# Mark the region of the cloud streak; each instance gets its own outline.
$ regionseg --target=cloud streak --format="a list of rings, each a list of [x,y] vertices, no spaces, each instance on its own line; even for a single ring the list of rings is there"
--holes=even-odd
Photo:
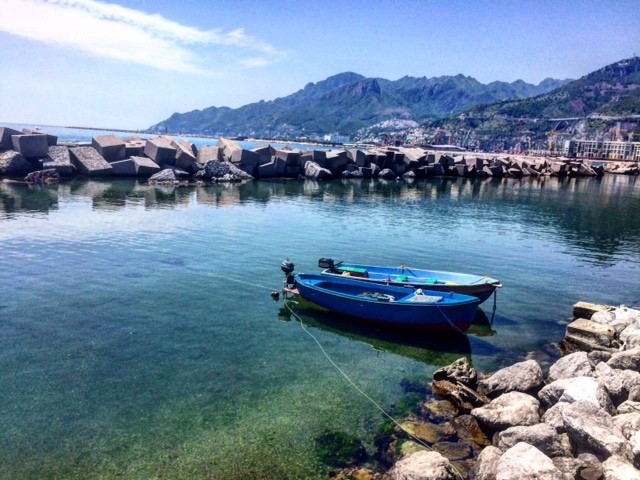
[[[202,30],[180,24],[156,14],[150,14],[118,5],[94,0],[3,0],[3,10],[6,18],[0,23],[0,32],[40,42],[47,43],[84,52],[88,54],[142,65],[162,70],[193,74],[211,74],[202,61],[214,50],[234,49],[257,56],[237,62],[248,69],[265,66],[284,58],[285,54],[271,45],[245,33],[241,28],[226,32],[220,29]]]

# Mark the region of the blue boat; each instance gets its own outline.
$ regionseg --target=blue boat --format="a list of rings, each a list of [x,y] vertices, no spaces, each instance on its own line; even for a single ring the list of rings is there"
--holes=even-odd
[[[373,283],[346,277],[311,274],[295,274],[295,289],[286,290],[298,294],[305,299],[332,311],[344,315],[379,324],[437,330],[454,330],[465,331],[474,320],[477,308],[480,302],[479,298],[450,292],[439,292]]]
[[[358,278],[358,280],[405,287],[424,288],[434,291],[443,292],[453,292],[477,297],[482,302],[488,299],[496,289],[502,286],[500,281],[490,277],[470,274],[451,272],[426,270],[410,268],[403,265],[399,267],[376,266],[341,262],[335,263],[331,258],[320,258],[318,267],[323,268],[321,274],[326,276]]]

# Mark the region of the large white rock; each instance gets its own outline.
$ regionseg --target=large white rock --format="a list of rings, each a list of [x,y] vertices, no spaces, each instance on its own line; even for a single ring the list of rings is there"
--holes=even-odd
[[[548,381],[552,382],[559,379],[566,378],[572,378],[580,376],[593,376],[593,368],[586,352],[575,352],[561,358],[550,367],[548,377]]]
[[[478,422],[489,430],[496,431],[503,430],[513,426],[524,425],[533,425],[539,423],[540,419],[539,412],[540,404],[538,400],[532,396],[521,392],[509,392],[493,400],[488,404],[482,407],[473,409],[470,414],[475,417]]]
[[[496,372],[489,377],[478,381],[478,392],[491,398],[494,398],[501,394],[513,391],[524,392],[528,392],[536,389],[543,385],[544,381],[542,371],[538,363],[534,360],[527,360],[529,361],[520,362],[508,367],[502,369]]]
[[[611,357],[607,362],[608,365],[615,369],[627,369],[635,371],[640,373],[640,348],[635,348],[631,349],[618,352],[614,353]]]
[[[496,476],[496,480],[562,480],[562,476],[559,470],[555,466],[550,458],[534,447],[525,443],[520,442],[504,452],[499,461]]]
[[[493,446],[486,446],[481,452],[477,458],[476,462],[469,474],[469,478],[476,480],[495,480],[497,474],[498,462],[502,455],[502,451],[498,448]]]
[[[557,380],[547,385],[539,392],[538,397],[542,403],[548,408],[559,402],[564,402],[571,403],[582,400],[588,401],[609,411],[613,411],[613,406],[606,390],[594,377],[584,377],[566,378]]]
[[[400,460],[389,470],[388,475],[392,480],[457,480],[459,477],[455,469],[449,461],[439,453],[432,451],[420,451],[404,457]]]
[[[626,458],[631,458],[631,445],[622,432],[614,423],[611,415],[601,408],[588,401],[581,400],[570,404],[562,410],[562,415],[566,431],[579,453],[585,452],[592,453],[601,458],[606,458],[612,455],[620,455]]]
[[[630,461],[623,457],[617,456],[612,456],[603,462],[603,469],[605,477],[605,480],[640,480],[640,471],[633,466]]]
[[[530,426],[519,426],[511,427],[497,434],[497,445],[500,450],[505,451],[519,443],[523,442],[533,446],[549,457],[561,456],[566,453],[562,444],[561,439],[555,428],[545,422]]]

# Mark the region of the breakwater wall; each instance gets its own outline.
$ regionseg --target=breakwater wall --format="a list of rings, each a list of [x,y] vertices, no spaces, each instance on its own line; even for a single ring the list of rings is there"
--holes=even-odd
[[[559,343],[564,356],[547,367],[532,359],[519,362],[488,375],[480,375],[465,357],[435,372],[431,386],[438,400],[427,402],[395,430],[387,449],[388,455],[395,463],[387,472],[368,472],[353,468],[347,473],[352,476],[370,474],[369,478],[388,479],[438,480],[576,479],[631,480],[640,479],[640,311],[622,306],[617,308],[580,302],[574,306],[574,321],[568,325],[565,338]]]
[[[153,183],[226,182],[266,178],[309,178],[319,180],[346,178],[418,179],[435,176],[452,176],[469,178],[547,176],[569,177],[586,176],[600,176],[606,173],[640,174],[639,165],[622,162],[592,163],[586,161],[554,158],[440,152],[411,147],[383,147],[371,149],[308,150],[280,149],[266,145],[249,150],[242,148],[236,141],[220,138],[217,146],[206,146],[199,149],[191,143],[162,136],[146,140],[133,137],[123,138],[112,135],[93,137],[91,144],[58,144],[56,137],[37,130],[17,131],[7,127],[0,127],[0,177],[23,179],[31,183],[56,182],[61,179],[79,176],[88,178],[111,177],[139,177]]]

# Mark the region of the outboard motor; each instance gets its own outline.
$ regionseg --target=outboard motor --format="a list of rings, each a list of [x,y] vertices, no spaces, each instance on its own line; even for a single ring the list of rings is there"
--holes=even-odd
[[[318,262],[318,267],[324,269],[328,269],[332,271],[335,269],[335,263],[333,259],[329,258],[320,258]]]
[[[281,265],[281,269],[285,275],[285,287],[295,286],[295,277],[294,273],[295,264],[288,259],[284,260]]]

